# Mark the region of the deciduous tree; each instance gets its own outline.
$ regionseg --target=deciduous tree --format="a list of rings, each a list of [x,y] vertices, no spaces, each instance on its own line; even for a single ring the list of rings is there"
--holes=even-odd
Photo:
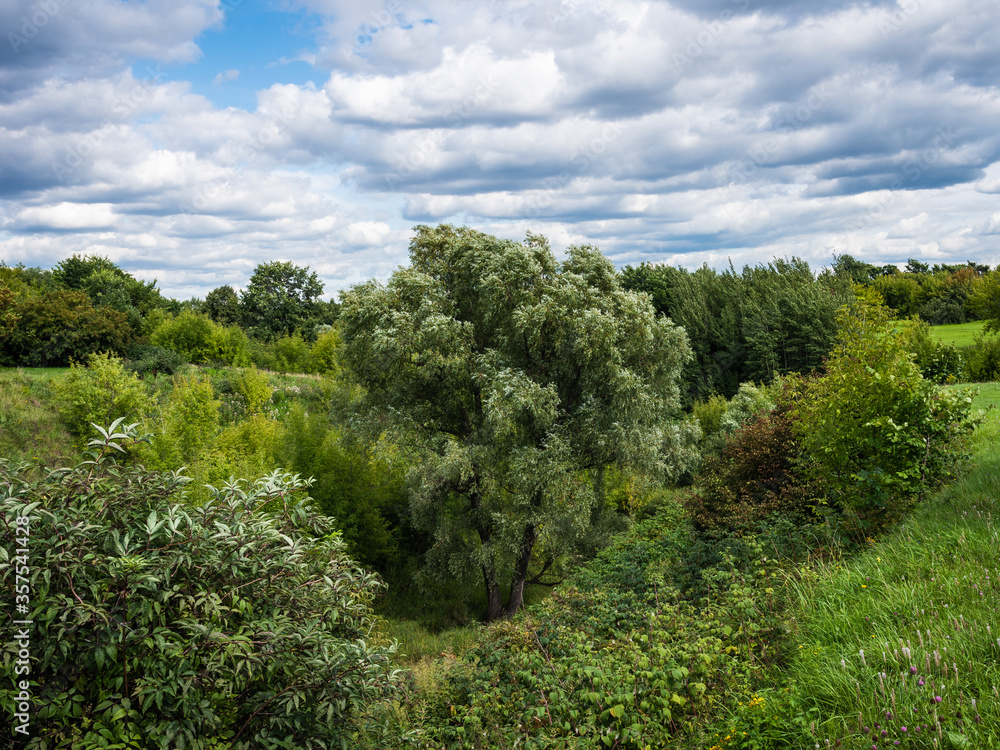
[[[244,325],[254,335],[267,340],[272,340],[302,330],[306,324],[312,325],[311,319],[317,311],[324,286],[314,271],[310,273],[308,267],[299,267],[289,262],[272,261],[258,265],[240,299],[240,304]]]
[[[566,260],[557,263],[544,238],[529,234],[524,242],[499,239],[467,228],[419,226],[410,246],[411,267],[396,270],[386,285],[372,281],[353,288],[343,296],[341,316],[345,358],[351,373],[365,387],[368,420],[415,447],[420,460],[412,475],[411,511],[415,522],[432,531],[436,541],[430,560],[447,573],[479,572],[486,590],[488,621],[512,615],[521,605],[525,585],[595,532],[607,510],[601,498],[603,469],[614,465],[670,475],[681,471],[694,456],[676,419],[679,371],[691,354],[683,331],[655,312],[647,295],[624,291],[611,263],[594,247],[571,247]],[[505,603],[500,588],[505,576],[510,586]]]

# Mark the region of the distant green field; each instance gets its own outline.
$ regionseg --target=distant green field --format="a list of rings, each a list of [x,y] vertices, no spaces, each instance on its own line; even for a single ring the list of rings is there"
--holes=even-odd
[[[986,410],[992,408],[989,414],[985,425],[991,425],[994,430],[1000,428],[1000,382],[990,382],[988,383],[978,383],[967,386],[950,386],[956,388],[967,387],[971,387],[978,391],[978,395],[973,398],[973,408]]]
[[[970,346],[974,344],[974,337],[982,333],[984,321],[975,321],[970,323],[935,326],[930,326],[930,334],[933,340],[959,347]]]
[[[62,374],[69,371],[69,368],[0,368],[0,373],[19,373],[27,377],[38,380],[49,381]]]

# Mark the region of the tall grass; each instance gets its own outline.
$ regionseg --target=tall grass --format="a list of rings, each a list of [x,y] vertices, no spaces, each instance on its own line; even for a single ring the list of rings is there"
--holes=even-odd
[[[51,379],[68,370],[63,368],[42,370],[0,369],[0,456],[17,462],[30,461],[49,466],[62,465],[79,452],[71,435],[62,421],[54,404],[50,386]]]
[[[435,632],[418,621],[391,618],[384,620],[389,638],[397,641],[400,660],[404,665],[411,666],[425,660],[448,656],[452,657],[461,655],[479,640],[479,626],[459,626]]]
[[[1000,508],[1000,413],[993,409],[976,432],[975,460],[958,480],[912,514],[893,534],[870,544],[864,552],[849,559],[814,566],[794,581],[797,644],[789,668],[794,717],[819,744],[849,748],[1000,747]],[[978,408],[1000,402],[1000,383],[985,384],[975,402]]]

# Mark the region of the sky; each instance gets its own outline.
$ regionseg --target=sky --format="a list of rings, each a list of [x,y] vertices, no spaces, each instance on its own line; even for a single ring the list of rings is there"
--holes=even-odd
[[[242,289],[257,264],[276,259],[308,266],[325,282],[327,295],[406,265],[414,225],[451,223],[514,239],[543,233],[558,255],[572,244],[596,245],[619,267],[645,262],[723,268],[799,256],[817,271],[845,253],[874,264],[1000,262],[1000,44],[1000,4],[993,0],[661,0],[146,0],[3,0],[0,11],[0,261],[49,268],[72,254],[99,254],[178,299],[201,296],[224,283]]]

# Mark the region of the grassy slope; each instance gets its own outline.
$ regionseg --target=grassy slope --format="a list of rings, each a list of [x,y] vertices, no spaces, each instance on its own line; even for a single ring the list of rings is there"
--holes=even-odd
[[[1000,570],[997,553],[1000,540],[1000,413],[995,408],[977,430],[974,462],[949,488],[924,504],[899,529],[853,558],[823,566],[797,582],[798,653],[791,666],[793,706],[816,727],[816,739],[855,748],[912,747],[943,747],[1000,748]],[[1000,404],[1000,383],[981,385],[976,407]]]
[[[66,369],[49,369],[27,370],[2,368],[0,372],[0,458],[6,458],[16,461],[31,460],[50,466],[63,465],[72,457],[78,454],[73,438],[64,425],[54,405],[50,381]]]
[[[930,335],[933,340],[959,347],[970,346],[974,344],[974,338],[982,333],[984,321],[975,321],[970,323],[935,326],[930,327]]]

